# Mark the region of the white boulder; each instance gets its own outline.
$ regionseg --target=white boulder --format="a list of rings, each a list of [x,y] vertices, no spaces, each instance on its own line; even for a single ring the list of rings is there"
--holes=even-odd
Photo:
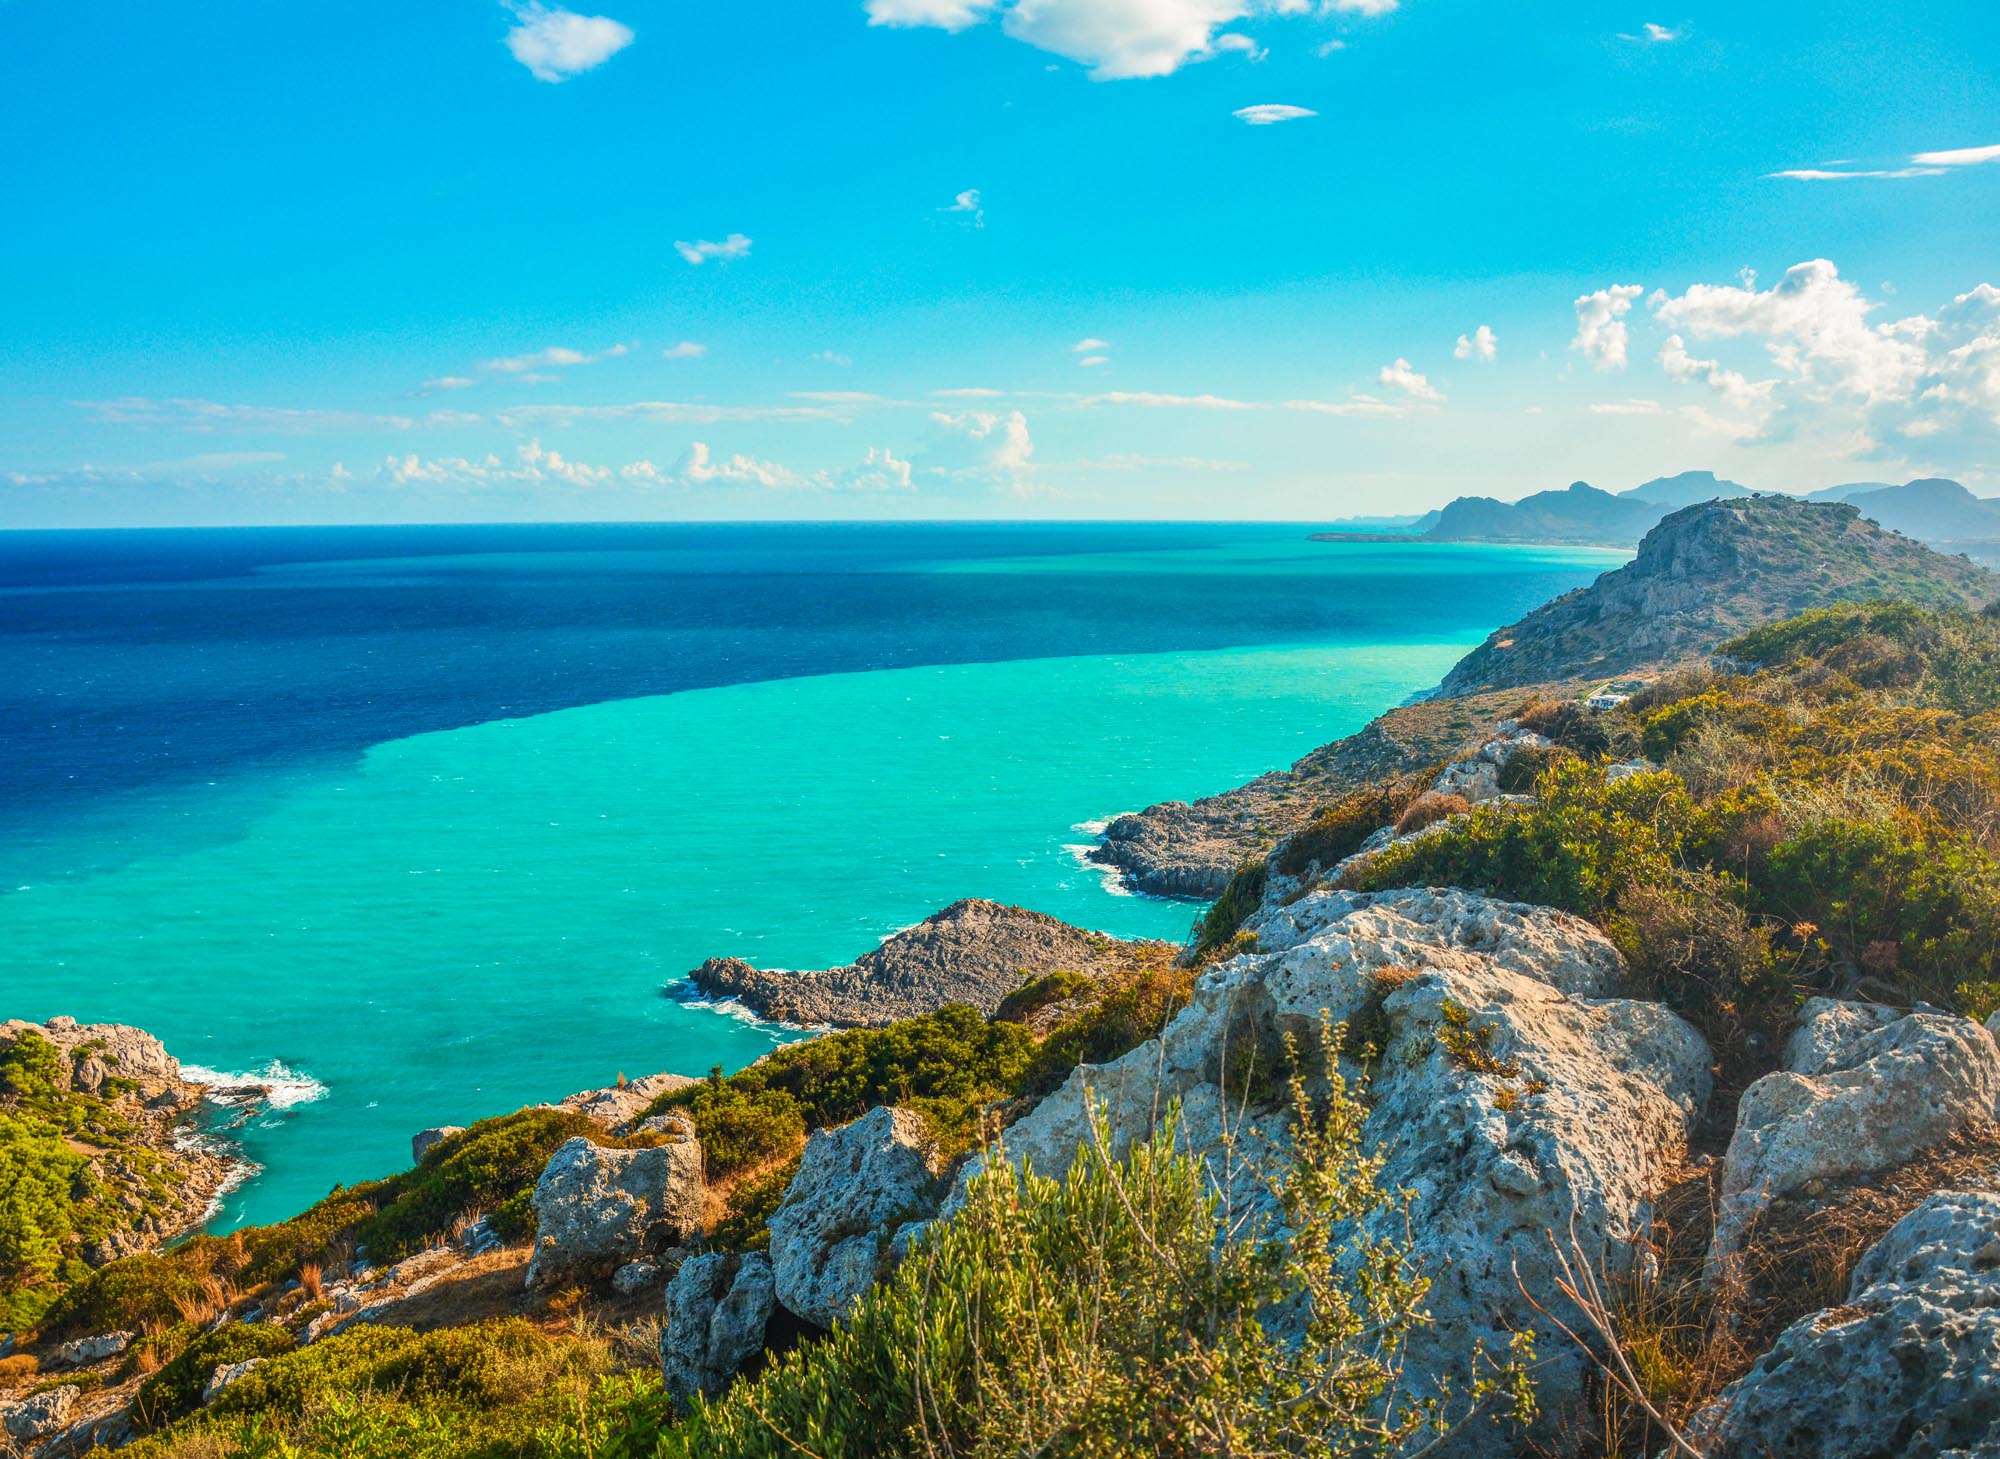
[[[1238,1212],[1269,1210],[1266,1186],[1247,1165],[1282,1139],[1287,1116],[1271,1106],[1242,1111],[1223,1094],[1226,1064],[1264,1058],[1287,1031],[1310,1053],[1322,1010],[1379,1040],[1383,1055],[1373,1064],[1363,1146],[1384,1153],[1383,1189],[1413,1192],[1408,1225],[1416,1260],[1434,1282],[1427,1302],[1435,1320],[1410,1341],[1404,1370],[1422,1392],[1424,1373],[1466,1378],[1476,1344],[1503,1354],[1514,1330],[1533,1330],[1540,1339],[1536,1385],[1548,1414],[1582,1399],[1590,1362],[1531,1307],[1516,1279],[1560,1315],[1550,1234],[1574,1235],[1617,1274],[1650,1218],[1652,1200],[1685,1160],[1687,1134],[1710,1092],[1710,1051],[1693,1027],[1657,1004],[1607,998],[1623,971],[1618,953],[1598,931],[1572,917],[1456,891],[1406,890],[1377,894],[1317,893],[1256,919],[1260,950],[1211,968],[1165,1034],[1106,1066],[1086,1066],[1004,1134],[1006,1155],[1059,1177],[1091,1134],[1088,1108],[1099,1105],[1116,1153],[1151,1131],[1170,1097],[1182,1101],[1181,1142],[1209,1161]],[[1379,1236],[1399,1239],[1406,1229],[1400,1208],[1375,1217]]]
[[[1966,1129],[1992,1121],[2000,1107],[2000,1045],[1981,1025],[1956,1015],[1922,1012],[1895,1017],[1886,1009],[1814,999],[1787,1047],[1788,1068],[1759,1079],[1743,1094],[1724,1167],[1713,1254],[1718,1265],[1732,1260],[1757,1217],[1774,1201],[1820,1181],[1852,1178],[1896,1166]]]
[[[660,1346],[663,1375],[668,1393],[682,1403],[698,1394],[716,1396],[748,1360],[763,1350],[767,1327],[776,1301],[772,1262],[762,1253],[706,1253],[684,1261],[666,1291],[666,1319]]]
[[[2000,1193],[1948,1192],[1932,1195],[1888,1232],[1856,1267],[1844,1307],[1814,1314],[1792,1325],[1750,1371],[1706,1409],[1696,1425],[1695,1441],[1710,1459],[1985,1459],[2000,1454]]]
[[[880,1105],[847,1126],[816,1131],[808,1141],[798,1169],[768,1227],[776,1300],[794,1315],[822,1327],[832,1327],[890,1264],[893,1239],[905,1225],[926,1219],[937,1210],[942,1163],[916,1112]]]
[[[690,1127],[684,1127],[667,1144],[641,1149],[602,1148],[579,1136],[554,1151],[530,1199],[537,1218],[537,1237],[526,1280],[531,1288],[566,1280],[591,1281],[603,1279],[628,1263],[663,1252],[698,1230],[705,1194],[702,1153]]]

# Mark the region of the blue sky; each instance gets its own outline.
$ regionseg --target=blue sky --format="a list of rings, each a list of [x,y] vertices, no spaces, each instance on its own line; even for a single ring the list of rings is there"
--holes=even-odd
[[[1627,1],[1538,8],[1439,0],[820,0],[779,7],[701,0],[581,0],[576,9],[481,0],[324,4],[0,1],[0,525],[670,517],[1324,517],[1424,509],[1467,491],[1507,497],[1580,478],[1614,489],[1692,466],[1783,490],[1939,472],[2000,491],[2000,5]]]

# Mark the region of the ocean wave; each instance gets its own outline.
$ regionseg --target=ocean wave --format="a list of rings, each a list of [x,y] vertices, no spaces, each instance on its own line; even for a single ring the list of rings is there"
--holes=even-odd
[[[276,1112],[323,1099],[328,1093],[327,1086],[311,1076],[292,1069],[279,1060],[274,1059],[260,1069],[248,1072],[219,1071],[202,1066],[183,1064],[180,1072],[187,1081],[207,1087],[210,1098],[221,1103],[258,1103]]]
[[[780,1042],[785,1041],[783,1035],[795,1032],[822,1032],[831,1030],[833,1025],[807,1025],[765,1018],[735,998],[714,999],[703,996],[691,980],[683,979],[663,986],[661,991],[664,996],[685,1007],[722,1016],[754,1028]]]
[[[1066,844],[1061,848],[1070,855],[1082,869],[1096,876],[1102,882],[1102,888],[1107,894],[1118,897],[1134,897],[1141,895],[1127,885],[1118,866],[1092,860],[1089,854],[1096,847],[1086,844]]]

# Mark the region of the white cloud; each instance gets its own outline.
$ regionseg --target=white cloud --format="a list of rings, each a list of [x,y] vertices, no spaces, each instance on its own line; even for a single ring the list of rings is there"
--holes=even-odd
[[[740,233],[732,233],[722,240],[675,241],[674,248],[689,265],[699,266],[711,258],[727,261],[747,257],[752,247],[752,239]]]
[[[1578,297],[1574,304],[1578,328],[1570,348],[1580,351],[1600,370],[1622,369],[1626,366],[1629,332],[1624,320],[1634,302],[1644,291],[1641,285],[1617,285]]]
[[[713,458],[707,443],[695,441],[672,470],[675,479],[694,484],[746,484],[772,488],[796,488],[804,484],[802,479],[788,468],[773,462],[735,454],[719,460]]]
[[[1125,405],[1154,408],[1235,411],[1263,409],[1263,405],[1208,394],[1194,395],[1116,391],[1087,397],[1078,402],[1081,406],[1090,407],[1101,405]]]
[[[832,390],[787,392],[791,398],[805,400],[825,405],[869,406],[909,404],[904,401],[893,400],[872,392]]]
[[[870,448],[862,465],[832,475],[828,481],[838,489],[858,491],[914,491],[911,462],[896,457],[889,448]]]
[[[1884,170],[1835,170],[1806,168],[1782,170],[1765,175],[1767,179],[1781,179],[1805,181],[1820,181],[1854,179],[1901,179],[1944,175],[1945,169],[1931,166],[1918,166]]]
[[[1302,399],[1282,401],[1282,408],[1302,412],[1350,417],[1370,417],[1399,416],[1407,413],[1408,406],[1385,401],[1371,395],[1361,394],[1348,401],[1330,402]]]
[[[703,357],[707,352],[707,346],[691,341],[682,341],[663,350],[662,357],[666,359],[690,359]]]
[[[1004,398],[1008,392],[986,387],[960,387],[934,390],[930,392],[933,397],[941,399],[993,399]]]
[[[1100,367],[1109,363],[1109,357],[1105,355],[1092,355],[1081,358],[1078,362],[1081,367],[1090,368]]]
[[[1319,58],[1324,59],[1347,49],[1347,42],[1340,39],[1333,39],[1324,42],[1316,48],[1315,55]]]
[[[262,431],[280,434],[306,434],[337,431],[408,430],[417,424],[410,417],[354,411],[231,404],[190,397],[161,398],[130,396],[106,400],[70,402],[77,408],[90,412],[95,421],[107,424],[170,427],[201,432],[220,430]]]
[[[1658,23],[1649,21],[1644,23],[1639,34],[1621,33],[1620,39],[1647,44],[1663,44],[1675,42],[1682,38],[1682,32],[1676,30]]]
[[[863,0],[871,26],[928,26],[958,33],[999,14],[1004,32],[1012,38],[1087,66],[1093,79],[1110,80],[1168,75],[1186,64],[1231,54],[1258,61],[1265,52],[1253,37],[1225,29],[1238,21],[1335,13],[1377,18],[1397,9],[1397,0]]]
[[[1874,307],[1852,282],[1841,278],[1834,263],[1820,258],[1793,266],[1770,290],[1758,291],[1752,276],[1739,286],[1695,284],[1679,297],[1655,296],[1653,310],[1662,323],[1697,339],[1757,338],[1781,371],[1819,391],[1847,394],[1871,404],[1908,396],[1925,368],[1923,337],[1931,322],[1917,318],[1877,326],[1867,321]]]
[[[1073,352],[1080,354],[1095,353],[1105,351],[1111,347],[1107,341],[1093,337],[1087,337],[1077,342],[1071,347]]]
[[[536,3],[509,5],[517,21],[504,38],[511,53],[538,80],[556,84],[596,67],[633,42],[634,33],[621,23],[603,16],[592,17]]]
[[[475,378],[456,376],[445,376],[424,382],[417,393],[424,395],[468,388],[479,383]]]
[[[568,426],[591,421],[636,419],[665,424],[709,425],[718,423],[763,421],[786,422],[843,420],[845,415],[823,405],[777,406],[724,406],[701,402],[641,401],[606,405],[529,404],[510,407],[499,417],[503,424],[540,424]]]
[[[561,347],[550,347],[537,352],[482,361],[481,369],[499,373],[519,373],[553,367],[568,367],[590,363],[591,357],[573,349]]]
[[[931,413],[932,440],[916,459],[923,472],[950,478],[988,482],[1014,488],[1022,487],[1037,469],[1032,459],[1034,447],[1025,417],[1018,409],[1006,412],[969,410]]]
[[[1588,407],[1591,414],[1622,416],[1655,416],[1665,414],[1664,408],[1659,402],[1648,399],[1627,399],[1622,401],[1593,403]]]
[[[968,215],[973,226],[983,228],[984,213],[981,203],[981,190],[974,188],[962,191],[956,194],[952,203],[939,211],[950,213]]]
[[[854,362],[850,356],[830,350],[822,350],[810,356],[813,361],[843,367],[851,366]]]
[[[1246,106],[1233,111],[1232,115],[1252,126],[1266,126],[1292,120],[1316,117],[1318,112],[1302,107],[1289,104],[1266,103]]]
[[[933,27],[955,33],[985,20],[998,0],[867,0],[863,7],[870,25],[898,27]]]
[[[780,463],[736,453],[718,457],[705,442],[695,440],[675,463],[663,469],[647,458],[614,467],[577,461],[532,439],[517,446],[511,459],[492,453],[479,458],[455,457],[424,458],[414,454],[387,458],[376,475],[398,485],[446,486],[461,489],[530,486],[556,484],[595,489],[617,485],[678,488],[749,487],[773,490],[883,491],[912,489],[910,465],[885,448],[872,448],[861,465],[838,471],[798,472]]]
[[[1408,360],[1399,357],[1389,365],[1382,367],[1378,373],[1378,382],[1385,387],[1398,391],[1416,400],[1431,403],[1441,403],[1445,397],[1432,386],[1425,376],[1414,369]]]
[[[1704,383],[1732,405],[1745,410],[1768,411],[1777,381],[1769,380],[1753,383],[1742,373],[1725,368],[1719,361],[1693,358],[1680,334],[1671,334],[1664,343],[1658,361],[1669,376],[1679,381]]]
[[[1481,323],[1471,335],[1462,334],[1458,337],[1454,350],[1455,357],[1462,360],[1475,359],[1484,362],[1491,362],[1497,357],[1497,336],[1490,326]]]
[[[2000,145],[1987,146],[1919,153],[1911,157],[1910,162],[1919,166],[1954,167],[1967,166],[2000,161]]]

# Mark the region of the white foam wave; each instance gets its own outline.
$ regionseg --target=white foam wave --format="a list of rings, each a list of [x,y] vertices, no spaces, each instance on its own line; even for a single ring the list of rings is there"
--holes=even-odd
[[[257,1103],[277,1112],[324,1098],[329,1090],[320,1081],[274,1059],[260,1069],[248,1072],[219,1071],[202,1066],[182,1064],[182,1078],[207,1087],[211,1098],[223,1103]]]
[[[1102,884],[1102,889],[1109,895],[1120,897],[1134,897],[1138,895],[1124,880],[1121,870],[1116,866],[1092,860],[1089,854],[1096,847],[1086,844],[1066,844],[1061,848],[1070,855],[1082,869],[1097,877]]]

